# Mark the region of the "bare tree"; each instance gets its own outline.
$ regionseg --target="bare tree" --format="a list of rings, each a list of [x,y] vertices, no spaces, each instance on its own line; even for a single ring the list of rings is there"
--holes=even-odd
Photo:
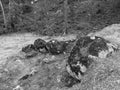
[[[7,19],[6,21],[6,19],[5,12],[3,6],[2,1],[0,0],[0,4],[2,11],[3,18],[4,20],[4,24],[6,28]]]

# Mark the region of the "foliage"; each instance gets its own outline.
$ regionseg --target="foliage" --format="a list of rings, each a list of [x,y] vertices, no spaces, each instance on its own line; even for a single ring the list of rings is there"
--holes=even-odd
[[[77,32],[80,31],[88,33],[91,31],[94,31],[102,28],[107,25],[114,23],[118,23],[120,18],[119,16],[120,10],[119,5],[120,1],[119,0],[115,0],[117,1],[115,3],[114,0],[1,0],[4,9],[6,21],[5,22],[5,18],[3,24],[3,19],[1,19],[0,23],[0,28],[2,28],[0,31],[0,33],[6,32],[16,32],[20,31],[27,32],[36,32],[40,34],[47,35],[59,35],[65,33],[69,33],[77,31]],[[4,31],[3,27],[5,23],[7,27],[6,27]],[[1,12],[0,18],[4,18],[3,17]]]

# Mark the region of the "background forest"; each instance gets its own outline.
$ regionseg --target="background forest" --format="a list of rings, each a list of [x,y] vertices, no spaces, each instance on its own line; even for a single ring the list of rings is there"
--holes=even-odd
[[[8,33],[13,32],[33,32],[38,33],[44,35],[62,35],[67,33],[71,33],[82,32],[86,34],[92,31],[93,32],[97,30],[99,30],[106,26],[110,25],[114,23],[119,23],[120,21],[120,0],[0,0],[0,6],[1,4],[0,13],[0,34]]]

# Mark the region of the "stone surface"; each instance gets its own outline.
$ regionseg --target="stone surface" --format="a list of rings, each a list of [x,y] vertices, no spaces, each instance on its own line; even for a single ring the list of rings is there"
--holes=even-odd
[[[73,78],[73,77],[69,75],[69,72],[68,74],[65,70],[63,73],[62,71],[62,75],[60,80],[63,85],[63,87],[69,87],[69,88],[76,84],[80,83],[81,81],[75,78]]]
[[[22,52],[23,52],[27,53],[33,51],[31,50],[35,50],[35,48],[33,44],[28,44],[28,45],[22,48]]]
[[[47,42],[46,46],[50,54],[56,55],[59,54],[64,53],[68,44],[67,40],[66,42],[64,41],[59,41],[52,39],[54,40],[49,40],[51,41]]]
[[[76,41],[76,43],[71,52],[69,57],[68,58],[67,70],[71,76],[79,80],[81,80],[84,75],[89,67],[91,65],[94,58],[107,58],[108,56],[109,55],[110,55],[118,49],[111,43],[103,38],[97,36],[93,37],[85,36],[80,38]]]
[[[28,45],[22,48],[22,52],[24,52],[26,58],[28,58],[36,56],[38,53],[37,54],[36,49],[34,45],[32,44],[28,44]]]
[[[114,44],[120,45],[120,24],[113,24],[111,25],[110,25],[104,28],[100,31],[93,33],[88,34],[88,36],[98,36],[104,38],[104,39],[109,41],[110,42]]]
[[[45,48],[46,43],[47,42],[42,39],[39,38],[34,41],[34,45],[36,49],[40,49]]]

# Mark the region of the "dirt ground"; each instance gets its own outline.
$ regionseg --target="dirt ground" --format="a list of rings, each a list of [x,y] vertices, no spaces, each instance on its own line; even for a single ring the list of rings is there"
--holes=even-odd
[[[39,90],[41,87],[41,90],[44,90],[44,88],[47,88],[47,90],[50,90],[49,88],[56,85],[57,88],[56,80],[57,82],[57,75],[58,75],[63,71],[59,69],[62,67],[63,69],[65,66],[65,60],[68,58],[65,58],[69,55],[58,55],[58,56],[39,54],[36,56],[32,58],[26,58],[24,53],[21,52],[22,47],[27,45],[28,44],[32,44],[36,39],[41,38],[45,40],[46,41],[48,41],[52,39],[56,39],[60,41],[74,40],[76,37],[76,35],[72,34],[71,35],[54,37],[45,36],[41,36],[35,35],[31,33],[26,33],[22,34],[10,34],[1,36],[1,45],[0,43],[1,49],[0,47],[1,52],[0,56],[1,76],[0,78],[2,82],[0,84],[0,90],[12,90],[18,85],[19,85],[23,86],[24,90]],[[31,77],[30,75],[30,78],[23,80],[19,80],[19,79],[27,74],[31,74],[29,73],[36,73]],[[30,87],[27,86],[30,84]],[[30,80],[30,81],[27,80],[31,79]],[[34,87],[35,84],[35,89]],[[39,87],[38,89],[36,88]],[[50,89],[52,90],[54,89]],[[54,90],[56,90],[55,88]]]
[[[68,53],[59,55],[41,54],[40,53],[35,56],[31,58],[26,58],[24,53],[21,52],[21,48],[26,45],[32,43],[35,39],[40,38],[44,39],[44,40],[48,41],[53,38],[59,40],[72,40],[76,38],[76,35],[73,34],[71,35],[55,37],[44,36],[40,36],[29,33],[25,33],[27,34],[16,34],[6,35],[0,36],[1,40],[0,48],[1,52],[0,57],[0,90],[119,90],[120,82],[120,65],[119,56],[120,52],[113,53],[113,55],[108,58],[102,59],[97,59],[93,60],[93,62],[87,73],[82,79],[82,81],[78,83],[78,82],[71,87],[66,87],[69,82],[68,83],[66,78],[64,78],[62,82],[61,80],[62,76],[67,75],[66,72],[66,67],[65,69],[67,59],[69,55],[69,51]],[[120,36],[119,29],[120,24],[114,24],[114,25],[104,28],[102,31],[90,34],[89,35],[91,36],[100,35],[111,42],[116,40],[115,44],[120,45],[119,40],[119,34]],[[70,50],[74,44],[73,42],[68,49]],[[106,35],[102,35],[106,33]]]

